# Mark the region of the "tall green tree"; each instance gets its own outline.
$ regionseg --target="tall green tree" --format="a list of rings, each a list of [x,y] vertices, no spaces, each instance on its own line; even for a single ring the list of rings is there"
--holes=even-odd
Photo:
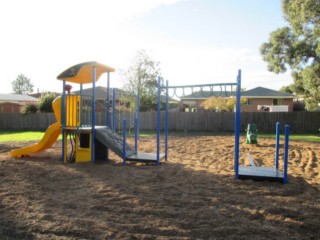
[[[12,81],[12,88],[14,93],[19,94],[26,94],[31,93],[33,92],[33,88],[34,86],[31,82],[31,80],[24,75],[22,74],[21,74],[15,79],[17,80]]]
[[[140,111],[150,111],[156,109],[157,85],[157,78],[160,74],[160,62],[155,61],[147,54],[145,50],[141,50],[137,52],[137,53],[130,67],[124,72],[122,74],[124,78],[124,90],[133,95],[139,93],[140,99]]]
[[[285,20],[289,23],[290,27],[285,27],[278,29],[270,34],[269,42],[263,43],[260,48],[260,52],[265,60],[268,64],[268,70],[278,74],[283,73],[290,69],[294,82],[293,84],[289,86],[290,90],[296,94],[304,96],[307,110],[315,110],[320,102],[320,20],[320,0],[282,0],[282,9]]]

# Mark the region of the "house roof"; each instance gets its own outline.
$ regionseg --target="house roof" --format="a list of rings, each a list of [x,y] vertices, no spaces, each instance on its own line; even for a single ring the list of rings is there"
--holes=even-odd
[[[229,92],[231,91],[198,91],[191,94],[181,97],[180,99],[184,100],[187,99],[207,99],[211,97],[220,97],[227,98],[225,97],[235,96],[236,94],[236,92],[235,91]]]
[[[266,88],[262,87],[258,87],[247,91],[245,91],[240,95],[242,96],[252,98],[290,98],[294,98],[294,96],[292,94],[286,93],[281,92]]]
[[[29,96],[34,97],[39,99],[43,94],[52,93],[56,96],[62,95],[60,93],[52,92],[43,92],[41,93],[36,93],[28,94]]]
[[[95,98],[98,100],[104,100],[106,99],[107,89],[106,87],[98,86],[96,86],[95,89]],[[85,95],[91,96],[92,94],[92,88],[82,89],[82,94]],[[118,88],[115,88],[116,92],[122,94],[126,95],[126,91],[123,90]],[[166,101],[166,97],[163,95],[161,95],[160,100],[161,98],[161,102],[165,102]],[[179,101],[173,98],[169,97],[169,102],[179,102]],[[112,98],[114,88],[110,88],[110,97]],[[80,93],[79,89],[78,91],[77,91],[72,92],[78,94]],[[118,99],[118,96],[117,97]]]
[[[294,98],[294,96],[288,93],[285,93],[266,88],[261,87],[257,87],[257,88],[242,92],[241,95],[242,97],[255,98]],[[207,99],[211,97],[222,97],[224,98],[232,96],[236,96],[236,92],[235,91],[229,92],[231,91],[201,91],[203,92],[197,91],[199,92],[195,92],[192,94],[181,97],[182,100],[198,99],[199,100],[203,99]]]
[[[19,102],[11,102],[5,101],[7,102],[0,102],[0,105],[14,105],[23,106],[26,104]]]
[[[17,94],[0,94],[0,102],[37,102],[38,100],[38,99],[27,95]]]
[[[107,92],[107,88],[105,87],[100,86],[96,86],[95,89],[95,99],[99,100],[104,99],[102,100],[106,99]],[[83,95],[91,96],[92,94],[92,88],[85,88],[87,89],[83,89],[82,92]],[[115,87],[117,93],[124,93],[124,91],[120,89],[116,88]],[[114,95],[113,94],[113,90],[114,88],[110,88],[110,96]],[[76,91],[72,92],[78,94],[80,93],[80,90]]]
[[[171,103],[176,103],[180,102],[180,101],[171,97],[168,97],[168,102]],[[162,102],[166,102],[166,96],[165,95],[161,95],[160,97],[160,101]]]

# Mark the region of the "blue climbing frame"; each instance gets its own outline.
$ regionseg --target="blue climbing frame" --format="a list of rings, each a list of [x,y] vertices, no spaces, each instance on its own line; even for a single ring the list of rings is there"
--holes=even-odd
[[[190,93],[193,94],[197,94],[204,95],[206,90],[210,90],[211,93],[214,94],[216,88],[220,90],[221,93],[224,92],[225,96],[230,96],[234,95],[233,87],[240,89],[238,83],[220,83],[204,84],[190,85],[174,86],[170,86],[167,80],[165,86],[161,86],[160,78],[158,78],[158,98],[157,121],[157,156],[160,151],[160,137],[161,115],[160,111],[161,99],[161,94],[164,90],[165,94],[165,135],[165,141],[164,145],[165,151],[165,157],[167,160],[168,154],[168,138],[169,108],[169,97],[175,97],[179,98],[185,96]],[[239,115],[240,114],[236,114],[238,121],[240,120]],[[239,108],[240,113],[240,105],[236,107]],[[172,94],[168,94],[170,90]],[[237,102],[241,102],[238,99]],[[240,94],[238,98],[240,99]],[[238,125],[240,126],[240,121]],[[238,148],[239,150],[239,143]]]
[[[234,163],[235,179],[246,179],[269,180],[274,180],[283,182],[285,185],[288,181],[287,173],[288,165],[289,132],[289,127],[287,124],[285,127],[284,161],[283,168],[283,173],[279,172],[279,154],[280,124],[277,124],[276,143],[275,163],[275,167],[267,168],[252,166],[239,166],[240,146],[241,113],[241,70],[238,70],[236,81],[236,83],[225,83],[205,84],[195,85],[173,86],[169,86],[167,81],[165,86],[161,86],[160,77],[158,80],[158,100],[157,123],[157,157],[159,153],[160,143],[160,122],[161,118],[160,109],[160,100],[161,92],[165,90],[166,96],[165,125],[165,157],[168,158],[168,111],[169,91],[172,90],[174,94],[170,97],[177,97],[185,96],[186,89],[191,89],[192,94],[195,94],[194,89],[200,90],[200,94],[203,94],[204,89],[209,89],[213,93],[214,88],[219,87],[221,92],[225,91],[226,96],[234,95],[234,91],[230,91],[229,95],[227,93],[227,87],[236,87],[235,127],[234,158]],[[177,93],[180,88],[180,96]]]

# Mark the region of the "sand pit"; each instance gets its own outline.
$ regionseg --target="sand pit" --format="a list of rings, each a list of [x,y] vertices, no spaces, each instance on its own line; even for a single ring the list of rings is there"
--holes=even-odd
[[[315,143],[290,142],[289,157],[289,184],[285,185],[275,182],[257,182],[250,180],[234,180],[233,165],[234,136],[185,135],[170,136],[169,161],[158,166],[130,163],[124,167],[120,159],[113,154],[108,162],[76,164],[65,164],[59,161],[61,153],[61,143],[56,143],[52,148],[24,159],[12,159],[7,152],[12,149],[31,143],[0,144],[0,239],[320,239],[320,145]],[[241,151],[240,156],[241,164],[249,165],[246,154],[250,153],[259,165],[272,166],[274,157],[274,140],[259,139],[259,146],[245,144],[245,139],[241,137]],[[142,138],[140,150],[145,151],[155,151],[155,138]]]

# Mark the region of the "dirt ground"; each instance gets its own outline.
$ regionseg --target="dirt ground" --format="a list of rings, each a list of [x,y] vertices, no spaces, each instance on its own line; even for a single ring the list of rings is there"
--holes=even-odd
[[[67,164],[61,162],[61,142],[57,142],[52,148],[24,159],[14,159],[9,156],[9,150],[19,147],[26,146],[33,143],[6,143],[0,145],[0,239],[287,239],[320,239],[320,144],[290,141],[289,160],[289,182],[286,186],[277,182],[242,180],[235,180],[233,169],[234,136],[179,135],[169,137],[169,159],[159,166],[131,163],[124,166],[117,156],[110,154],[110,161],[97,163]],[[259,139],[259,145],[248,145],[242,137],[240,158],[243,165],[249,165],[246,154],[250,153],[259,165],[272,166],[274,157],[274,140]],[[155,152],[155,138],[141,138],[140,151]]]

